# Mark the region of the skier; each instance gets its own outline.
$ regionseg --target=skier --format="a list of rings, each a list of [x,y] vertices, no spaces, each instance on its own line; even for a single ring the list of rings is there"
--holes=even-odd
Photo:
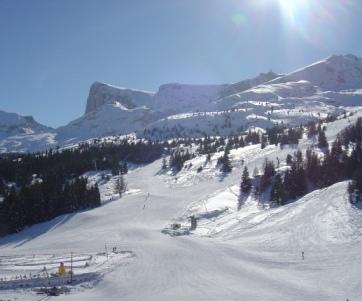
[[[302,251],[302,260],[304,260],[304,251]]]

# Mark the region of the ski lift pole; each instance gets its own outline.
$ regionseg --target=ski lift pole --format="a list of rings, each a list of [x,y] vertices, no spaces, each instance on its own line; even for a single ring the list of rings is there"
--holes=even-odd
[[[70,278],[70,283],[72,283],[73,277],[73,252],[71,252],[71,263]]]

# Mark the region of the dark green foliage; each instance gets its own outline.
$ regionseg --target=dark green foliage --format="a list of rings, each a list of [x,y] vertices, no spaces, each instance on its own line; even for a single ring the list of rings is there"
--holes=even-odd
[[[232,168],[231,163],[229,157],[229,150],[227,147],[224,152],[224,155],[218,159],[217,165],[219,165],[222,172],[227,173],[231,172]]]
[[[115,186],[114,185],[114,190],[117,195],[118,193],[121,198],[123,194],[126,191],[127,187],[127,185],[124,179],[123,174],[119,174],[116,179]]]
[[[166,170],[167,168],[167,162],[165,157],[164,156],[162,160],[162,164],[161,168],[162,170]]]
[[[285,203],[285,199],[286,199],[284,187],[282,179],[280,175],[278,173],[275,177],[271,190],[270,201],[275,203],[279,205],[284,205]]]
[[[299,140],[302,136],[303,132],[303,129],[299,127],[300,128],[289,128],[287,131],[283,132],[278,138],[280,139],[278,139],[281,145],[292,144],[298,144]]]
[[[123,176],[123,174],[127,174],[128,172],[128,166],[127,161],[123,161],[120,165],[119,173],[120,172]]]
[[[174,169],[177,172],[181,170],[183,168],[184,162],[189,160],[193,158],[195,156],[194,155],[190,153],[188,149],[186,151],[183,149],[177,149],[171,153],[169,161],[169,167]]]
[[[260,136],[258,132],[249,130],[247,135],[244,140],[246,144],[256,144],[260,143]]]
[[[260,180],[260,187],[261,191],[264,191],[270,183],[270,180],[275,174],[276,173],[274,163],[266,158],[263,165],[263,174]]]
[[[242,193],[249,193],[252,187],[252,182],[250,177],[249,174],[248,168],[245,165],[242,175],[242,180],[240,185],[240,189]]]
[[[262,135],[261,138],[261,149],[264,149],[267,145],[267,141],[268,143],[267,137],[266,135]]]
[[[308,138],[312,138],[315,137],[318,133],[317,127],[315,122],[313,121],[311,122],[307,125],[307,134]]]
[[[295,162],[293,162],[290,170],[285,173],[284,182],[285,189],[287,197],[293,199],[303,196],[307,191],[306,179],[305,174],[303,167]]]
[[[0,206],[1,214],[5,218],[0,222],[6,225],[8,234],[20,231],[26,226],[45,221],[55,217],[60,214],[69,213],[77,210],[96,207],[100,205],[100,196],[98,186],[87,187],[87,179],[81,177],[65,183],[64,188],[51,180],[35,183],[31,185],[22,187],[18,193],[13,186],[5,197],[1,207]]]
[[[318,147],[323,149],[324,148],[328,148],[328,144],[325,133],[323,130],[319,130],[318,137]]]
[[[362,191],[362,150],[361,146],[362,130],[362,120],[360,117],[354,125],[349,126],[338,134],[336,139],[333,143],[330,151],[325,152],[324,156],[320,157],[309,148],[306,152],[305,161],[300,151],[294,153],[294,158],[288,156],[291,169],[285,173],[283,185],[285,193],[287,198],[296,198],[302,196],[308,192],[307,185],[307,181],[311,189],[316,189],[326,187],[343,180],[352,179],[349,185],[348,190],[353,200],[361,199]],[[323,136],[325,137],[323,129],[319,129],[322,145],[325,145]]]

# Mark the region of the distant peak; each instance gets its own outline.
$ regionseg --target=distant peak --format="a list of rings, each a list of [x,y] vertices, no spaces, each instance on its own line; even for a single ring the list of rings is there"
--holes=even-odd
[[[332,62],[339,61],[347,60],[358,61],[362,59],[353,54],[347,54],[345,55],[332,55],[327,58],[326,61]]]

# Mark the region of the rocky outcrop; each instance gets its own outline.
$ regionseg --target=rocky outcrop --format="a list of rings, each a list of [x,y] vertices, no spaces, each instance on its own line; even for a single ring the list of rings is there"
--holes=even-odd
[[[150,92],[124,88],[117,87],[102,83],[98,82],[94,82],[91,86],[87,100],[87,102],[85,114],[98,110],[98,108],[107,103],[113,103],[117,102],[121,104],[128,109],[133,109],[137,107],[145,106],[148,107],[152,106],[153,97],[154,93]]]

